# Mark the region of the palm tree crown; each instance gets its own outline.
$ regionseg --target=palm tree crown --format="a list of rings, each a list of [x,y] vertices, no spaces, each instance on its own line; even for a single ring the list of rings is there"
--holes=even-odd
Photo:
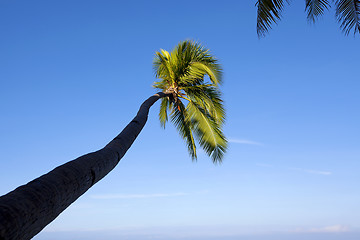
[[[222,131],[222,127],[225,118],[225,114],[219,86],[222,82],[222,70],[216,58],[210,54],[208,49],[193,41],[188,40],[179,43],[170,53],[164,50],[156,53],[153,64],[156,77],[161,80],[154,83],[154,87],[168,94],[168,96],[161,99],[159,118],[163,128],[168,120],[168,110],[170,113],[170,118],[178,130],[182,138],[186,141],[189,152],[193,160],[197,160],[196,147],[194,139],[198,140],[199,144],[212,159],[214,163],[221,162],[224,153],[227,147],[227,141]]]
[[[281,17],[281,13],[284,7],[285,3],[290,3],[290,0],[258,0],[256,3],[257,9],[257,33],[260,38],[265,35],[271,27],[272,24],[277,22]],[[353,28],[354,30],[354,34],[359,33],[360,35],[360,0],[333,0],[336,8],[335,14],[337,19],[340,24],[340,27],[347,36]],[[305,10],[307,14],[307,19],[311,22],[315,22],[315,20],[323,14],[325,10],[329,9],[331,5],[329,0],[305,0]]]

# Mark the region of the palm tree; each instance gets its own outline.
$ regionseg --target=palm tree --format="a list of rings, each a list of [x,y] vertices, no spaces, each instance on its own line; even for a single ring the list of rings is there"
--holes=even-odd
[[[257,33],[259,37],[263,37],[271,28],[271,25],[278,22],[281,18],[281,14],[286,3],[290,3],[290,0],[259,0],[256,2],[257,10]],[[335,14],[338,21],[341,29],[347,36],[353,28],[354,35],[359,32],[360,35],[360,0],[333,0],[336,10]],[[312,23],[316,21],[322,14],[323,16],[324,11],[329,9],[331,5],[329,0],[305,0],[305,9],[307,16],[308,21]]]
[[[171,110],[170,117],[177,127],[182,137],[187,141],[190,154],[196,160],[196,151],[193,134],[197,137],[200,144],[211,157],[214,162],[220,162],[226,149],[226,141],[221,129],[224,119],[224,113],[218,85],[221,81],[221,69],[214,57],[210,55],[209,51],[196,42],[190,41],[183,41],[170,54],[163,50],[155,55],[154,66],[156,74],[161,80],[153,85],[162,90],[144,101],[134,119],[126,126],[122,132],[103,148],[95,152],[87,154],[64,164],[54,169],[48,173],[16,189],[0,198],[0,240],[23,240],[30,239],[38,233],[72,203],[111,171],[118,163],[132,144],[146,123],[149,109],[158,99],[162,98],[160,114],[161,123],[165,124],[167,117],[167,109]],[[181,99],[188,99],[187,107],[183,104]],[[209,77],[209,83],[206,82]]]
[[[212,159],[214,163],[221,162],[224,153],[226,149],[227,143],[221,129],[224,122],[225,114],[221,98],[221,94],[218,87],[222,80],[222,74],[221,69],[215,58],[203,47],[200,44],[188,41],[181,42],[171,53],[164,50],[157,52],[154,62],[155,75],[162,80],[154,83],[154,87],[163,91],[172,93],[169,97],[162,98],[160,107],[159,118],[163,128],[168,120],[168,110],[170,110],[170,115],[171,119],[186,142],[190,154],[193,160],[197,158],[196,147],[194,139],[198,140],[199,144]]]

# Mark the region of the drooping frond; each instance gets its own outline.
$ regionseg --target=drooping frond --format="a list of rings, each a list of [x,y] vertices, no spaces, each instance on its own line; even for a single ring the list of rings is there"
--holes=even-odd
[[[225,111],[223,106],[223,102],[221,98],[221,93],[214,86],[208,85],[197,85],[199,86],[194,86],[184,87],[184,91],[185,91],[187,96],[193,101],[197,103],[203,108],[207,110],[219,125],[220,126],[224,123],[225,119]]]
[[[360,35],[360,0],[336,0],[336,15],[337,19],[340,24],[340,27],[345,34],[348,35],[353,28],[354,30],[354,34],[359,33]]]
[[[317,19],[319,17],[324,13],[324,10],[326,10],[330,8],[330,5],[328,0],[307,0],[305,1],[306,3],[305,10],[307,13],[307,17],[308,21],[314,23]]]
[[[222,82],[221,69],[216,65],[218,64],[208,64],[200,62],[195,62],[191,64],[191,76],[192,74],[197,76],[202,75],[202,76],[207,75],[209,76],[211,82],[216,85]]]
[[[168,97],[163,97],[161,100],[159,115],[159,118],[161,126],[165,128],[165,125],[168,120],[168,115],[167,111],[170,107],[171,109],[172,104],[169,99]]]
[[[182,102],[180,101],[178,105],[179,107],[180,108],[174,107],[172,109],[171,119],[177,129],[180,135],[186,142],[190,156],[191,156],[192,160],[196,160],[197,159],[195,142],[193,136],[191,124],[187,116],[187,112]]]
[[[257,33],[259,37],[263,37],[272,27],[270,26],[274,23],[277,23],[278,20],[280,20],[282,11],[284,6],[284,2],[289,2],[286,0],[259,0],[256,2],[257,10]]]
[[[189,121],[191,122],[196,136],[199,141],[200,145],[204,150],[212,159],[214,163],[223,161],[222,160],[223,155],[226,150],[227,146],[227,142],[219,126],[214,118],[203,108],[194,102],[190,101],[187,106],[188,116]]]

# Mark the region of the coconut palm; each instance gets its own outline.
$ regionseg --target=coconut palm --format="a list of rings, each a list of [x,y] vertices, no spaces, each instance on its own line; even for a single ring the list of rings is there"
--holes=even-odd
[[[159,118],[163,128],[168,120],[168,110],[170,114],[171,121],[174,123],[182,137],[186,141],[189,152],[193,160],[197,158],[195,139],[198,140],[199,144],[214,162],[220,162],[226,149],[227,142],[221,130],[224,122],[224,110],[219,89],[219,85],[222,80],[222,76],[221,68],[214,57],[203,47],[199,44],[191,41],[182,42],[170,53],[164,50],[157,52],[154,61],[154,67],[156,76],[162,80],[155,83],[154,87],[163,91],[172,94],[167,97],[161,99]]]
[[[182,137],[187,140],[191,156],[196,160],[196,151],[193,134],[199,140],[200,144],[211,157],[214,162],[220,161],[226,148],[226,141],[221,131],[221,127],[224,120],[224,113],[218,85],[221,81],[221,69],[214,57],[210,55],[208,50],[204,48],[199,44],[191,41],[183,41],[170,54],[163,50],[155,56],[154,65],[156,74],[161,80],[153,85],[162,90],[144,101],[134,119],[126,126],[122,132],[103,148],[95,152],[87,154],[60,166],[46,174],[16,189],[0,198],[0,240],[25,240],[30,239],[38,233],[72,203],[111,171],[118,163],[132,144],[146,123],[150,107],[161,97],[160,121],[164,125],[167,119],[167,110],[171,111],[170,115],[172,120],[178,128]],[[187,99],[188,105],[183,104],[182,99]],[[207,75],[209,80],[207,84]]]
[[[281,18],[281,14],[283,10],[285,4],[290,3],[290,0],[259,0],[256,2],[257,10],[257,33],[259,37],[263,37],[268,32],[271,27],[273,23],[277,23]],[[341,30],[347,35],[353,30],[355,36],[356,33],[360,34],[360,0],[333,0],[336,10],[335,14],[338,22],[339,22]],[[331,7],[330,0],[305,0],[305,10],[307,14],[307,18],[309,22],[314,22],[327,10]]]

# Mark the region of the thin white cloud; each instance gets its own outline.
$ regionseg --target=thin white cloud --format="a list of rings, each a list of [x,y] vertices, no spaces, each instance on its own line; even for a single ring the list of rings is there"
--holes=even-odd
[[[306,228],[308,229],[300,228],[297,229],[293,232],[302,233],[338,233],[349,232],[350,230],[348,226],[340,225],[331,225],[333,226],[328,226],[316,228]]]
[[[329,171],[324,171],[309,169],[295,168],[291,168],[289,169],[301,171],[312,174],[323,175],[330,175],[333,173]]]
[[[305,171],[309,173],[323,175],[330,175],[333,173],[329,171],[324,171],[312,170],[306,169]]]
[[[242,144],[257,145],[261,146],[264,144],[257,142],[253,141],[244,139],[240,139],[230,138],[229,137],[228,142],[233,143]]]
[[[315,170],[311,169],[296,168],[290,167],[284,167],[274,166],[269,164],[261,163],[256,163],[256,166],[266,168],[272,168],[279,169],[279,170],[283,169],[283,171],[287,169],[289,170],[296,171],[305,172],[305,173],[321,175],[332,175],[332,172],[330,171]]]
[[[110,194],[96,195],[92,195],[91,198],[98,199],[136,199],[151,198],[170,197],[183,196],[188,195],[187,193],[179,192],[177,193],[167,193],[149,194]]]

